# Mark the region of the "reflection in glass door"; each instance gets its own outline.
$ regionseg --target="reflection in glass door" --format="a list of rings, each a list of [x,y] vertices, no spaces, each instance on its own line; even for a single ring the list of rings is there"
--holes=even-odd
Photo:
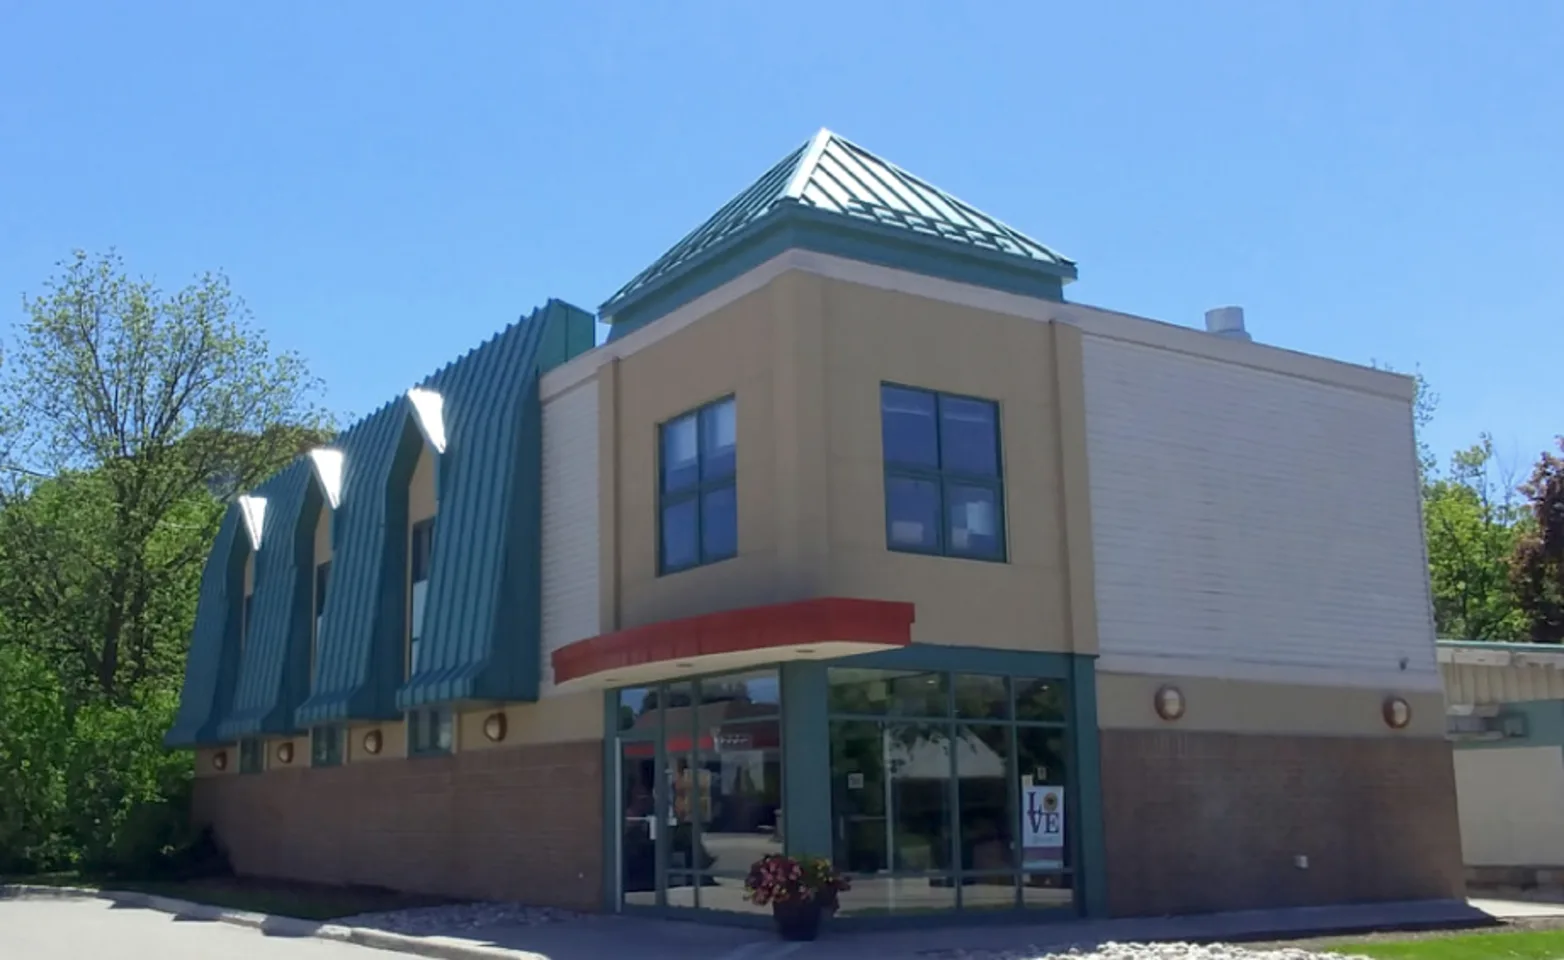
[[[618,691],[619,883],[621,906],[658,906],[746,912],[762,911],[743,899],[743,879],[751,863],[765,854],[782,852],[781,782],[782,778],[780,692],[776,670],[762,670]]]
[[[622,903],[651,906],[657,904],[658,846],[668,831],[660,829],[655,750],[649,742],[621,742],[619,761],[622,820],[620,846],[619,884]]]

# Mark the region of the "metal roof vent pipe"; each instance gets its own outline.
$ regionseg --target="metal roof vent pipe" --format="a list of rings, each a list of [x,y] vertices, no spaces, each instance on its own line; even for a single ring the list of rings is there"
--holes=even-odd
[[[1227,306],[1206,310],[1205,315],[1206,328],[1209,333],[1228,339],[1246,342],[1251,342],[1252,338],[1246,329],[1243,308],[1238,306]]]

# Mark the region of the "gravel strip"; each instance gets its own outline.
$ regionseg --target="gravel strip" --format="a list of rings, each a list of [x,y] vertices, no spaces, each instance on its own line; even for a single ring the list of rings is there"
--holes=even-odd
[[[941,960],[1343,960],[1339,955],[1313,952],[1298,948],[1255,950],[1226,944],[1148,943],[1107,943],[1091,951],[1046,952],[1037,947],[1011,951],[944,951],[924,956]]]
[[[455,935],[496,926],[531,926],[567,922],[583,919],[585,915],[567,910],[500,902],[476,902],[365,914],[338,919],[332,922],[346,926],[361,927],[414,936]]]

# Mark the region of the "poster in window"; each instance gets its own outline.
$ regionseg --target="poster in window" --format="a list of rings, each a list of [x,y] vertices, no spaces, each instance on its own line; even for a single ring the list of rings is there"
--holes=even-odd
[[[1065,799],[1063,786],[1042,786],[1024,783],[1021,790],[1022,842],[1023,869],[1032,870],[1060,869],[1064,866]]]

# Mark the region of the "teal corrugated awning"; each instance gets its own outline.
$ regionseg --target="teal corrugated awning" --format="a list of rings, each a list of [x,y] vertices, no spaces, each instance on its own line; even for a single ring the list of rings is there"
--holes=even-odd
[[[537,380],[550,363],[569,359],[548,348],[561,343],[581,347],[594,322],[590,313],[554,300],[517,325],[425,383],[444,397],[449,443],[439,462],[439,504],[419,662],[396,696],[400,709],[463,700],[533,700],[537,698],[540,665],[541,523],[541,411]]]
[[[232,697],[237,664],[238,632],[244,586],[244,566],[247,550],[238,506],[229,506],[203,571],[179,708],[173,725],[164,738],[165,745],[178,748],[218,743],[217,726],[227,712]]]
[[[302,457],[255,490],[266,502],[261,549],[255,553],[250,623],[239,665],[231,712],[218,726],[218,734],[225,742],[256,735],[294,732],[294,712],[308,688],[312,612],[314,531],[323,499],[310,462]]]
[[[333,522],[334,539],[331,583],[323,616],[312,692],[296,710],[294,722],[300,728],[352,719],[388,719],[398,716],[392,697],[402,672],[404,574],[406,558],[405,537],[388,535],[388,531],[405,530],[407,519],[406,489],[423,443],[406,398],[398,398],[347,431],[333,444],[345,454],[341,501]]]

